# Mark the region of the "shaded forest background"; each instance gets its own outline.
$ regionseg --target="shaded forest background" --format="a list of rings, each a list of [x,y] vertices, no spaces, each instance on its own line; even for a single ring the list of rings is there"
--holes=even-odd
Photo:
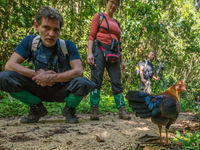
[[[140,59],[145,59],[149,50],[155,50],[157,53],[157,58],[161,60],[164,64],[164,89],[170,86],[180,79],[184,81],[187,91],[184,96],[184,102],[182,105],[187,106],[187,104],[191,104],[191,101],[200,88],[200,13],[199,9],[200,3],[196,0],[167,0],[163,1],[157,0],[122,0],[121,5],[116,13],[114,17],[121,23],[122,33],[122,39],[121,37],[124,58],[126,63],[126,71],[122,73],[122,79],[125,94],[129,90],[138,89],[139,85],[139,80],[136,76],[135,71],[135,66]],[[33,26],[34,17],[37,10],[43,5],[48,5],[57,8],[63,16],[64,20],[64,27],[62,28],[61,37],[63,39],[71,39],[77,46],[83,62],[84,72],[85,77],[90,78],[90,71],[89,66],[86,61],[89,29],[92,18],[95,13],[105,11],[105,4],[103,0],[33,0],[1,0],[0,7],[0,71],[4,71],[4,65],[13,51],[13,50],[24,37],[30,34],[37,34],[34,30]],[[103,88],[104,94],[111,94],[111,90],[108,76],[106,76],[104,81]],[[153,92],[158,93],[162,90],[159,82],[153,82]],[[157,65],[156,60],[153,64]],[[29,65],[27,62],[25,65]]]

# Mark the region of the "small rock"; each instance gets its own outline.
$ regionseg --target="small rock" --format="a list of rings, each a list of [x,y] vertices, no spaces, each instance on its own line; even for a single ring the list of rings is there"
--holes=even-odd
[[[68,145],[70,145],[74,142],[70,141],[67,141],[66,144]]]
[[[96,136],[96,141],[99,142],[104,142],[106,141],[102,138],[104,137],[101,137],[97,135]]]

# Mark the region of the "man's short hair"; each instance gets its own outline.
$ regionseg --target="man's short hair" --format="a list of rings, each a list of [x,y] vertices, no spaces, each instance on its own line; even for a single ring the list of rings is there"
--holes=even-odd
[[[153,55],[156,55],[156,52],[152,50],[151,49],[148,53],[148,56],[151,52],[155,54]]]
[[[40,26],[42,17],[50,19],[54,19],[58,20],[60,24],[60,28],[62,28],[63,24],[63,18],[58,11],[59,10],[57,10],[54,8],[47,6],[42,6],[37,13],[35,17],[36,21]]]

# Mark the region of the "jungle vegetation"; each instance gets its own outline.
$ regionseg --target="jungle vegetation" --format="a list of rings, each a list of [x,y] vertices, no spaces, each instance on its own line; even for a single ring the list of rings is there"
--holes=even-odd
[[[200,1],[196,0],[122,0],[121,4],[114,16],[121,24],[122,34],[121,38],[123,53],[126,65],[126,71],[122,73],[122,80],[125,94],[130,90],[134,89],[138,90],[139,86],[139,79],[136,75],[135,71],[135,67],[139,60],[145,59],[149,50],[154,50],[157,54],[157,59],[159,59],[164,63],[163,76],[164,89],[165,89],[177,82],[180,78],[183,82],[188,90],[182,94],[181,111],[195,111],[193,101],[200,89],[200,8]],[[57,8],[64,17],[64,25],[61,34],[61,39],[71,39],[77,46],[82,59],[82,63],[84,70],[84,76],[90,79],[90,70],[86,60],[87,56],[88,36],[90,28],[90,23],[94,14],[105,10],[105,4],[103,0],[29,0],[1,0],[0,7],[0,71],[4,71],[4,66],[9,57],[12,53],[14,49],[23,38],[30,34],[37,34],[33,27],[34,18],[35,14],[40,7],[44,5],[48,5]],[[18,101],[10,102],[7,93],[0,91],[0,117],[8,117],[14,115],[22,115],[28,108]],[[101,112],[110,111],[115,112],[116,108],[113,102],[112,93],[109,80],[108,75],[105,75],[102,90],[102,95],[105,106],[101,108]],[[86,97],[79,107],[79,112],[88,112],[89,108],[88,97]],[[57,108],[62,104],[45,104],[52,107],[50,113],[55,114],[61,113],[61,109]],[[153,93],[157,94],[161,92],[161,82],[153,81]],[[27,62],[23,64],[31,67],[31,63]],[[157,67],[157,60],[153,63]]]

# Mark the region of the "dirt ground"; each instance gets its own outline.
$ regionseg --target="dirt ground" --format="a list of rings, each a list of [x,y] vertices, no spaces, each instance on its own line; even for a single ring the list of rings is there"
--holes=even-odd
[[[166,146],[165,145],[161,146],[158,142],[158,131],[157,126],[152,123],[150,119],[144,119],[136,118],[134,114],[131,114],[132,119],[129,121],[119,120],[117,114],[107,114],[101,115],[100,121],[91,121],[88,114],[78,114],[79,119],[80,123],[76,124],[66,124],[65,119],[61,116],[46,116],[40,119],[39,123],[29,124],[23,124],[19,123],[20,118],[16,118],[0,119],[0,150],[136,150],[134,149],[142,150],[163,150],[167,149],[172,150],[179,149],[183,149],[179,144],[175,144],[171,142],[174,136],[174,132],[177,130],[181,132],[185,132],[185,130],[193,130],[198,128],[198,121],[197,117],[194,113],[190,113],[181,113],[178,118],[175,124],[172,125],[169,131],[170,144]],[[163,136],[163,140],[165,140],[165,132],[164,127],[162,132]]]

